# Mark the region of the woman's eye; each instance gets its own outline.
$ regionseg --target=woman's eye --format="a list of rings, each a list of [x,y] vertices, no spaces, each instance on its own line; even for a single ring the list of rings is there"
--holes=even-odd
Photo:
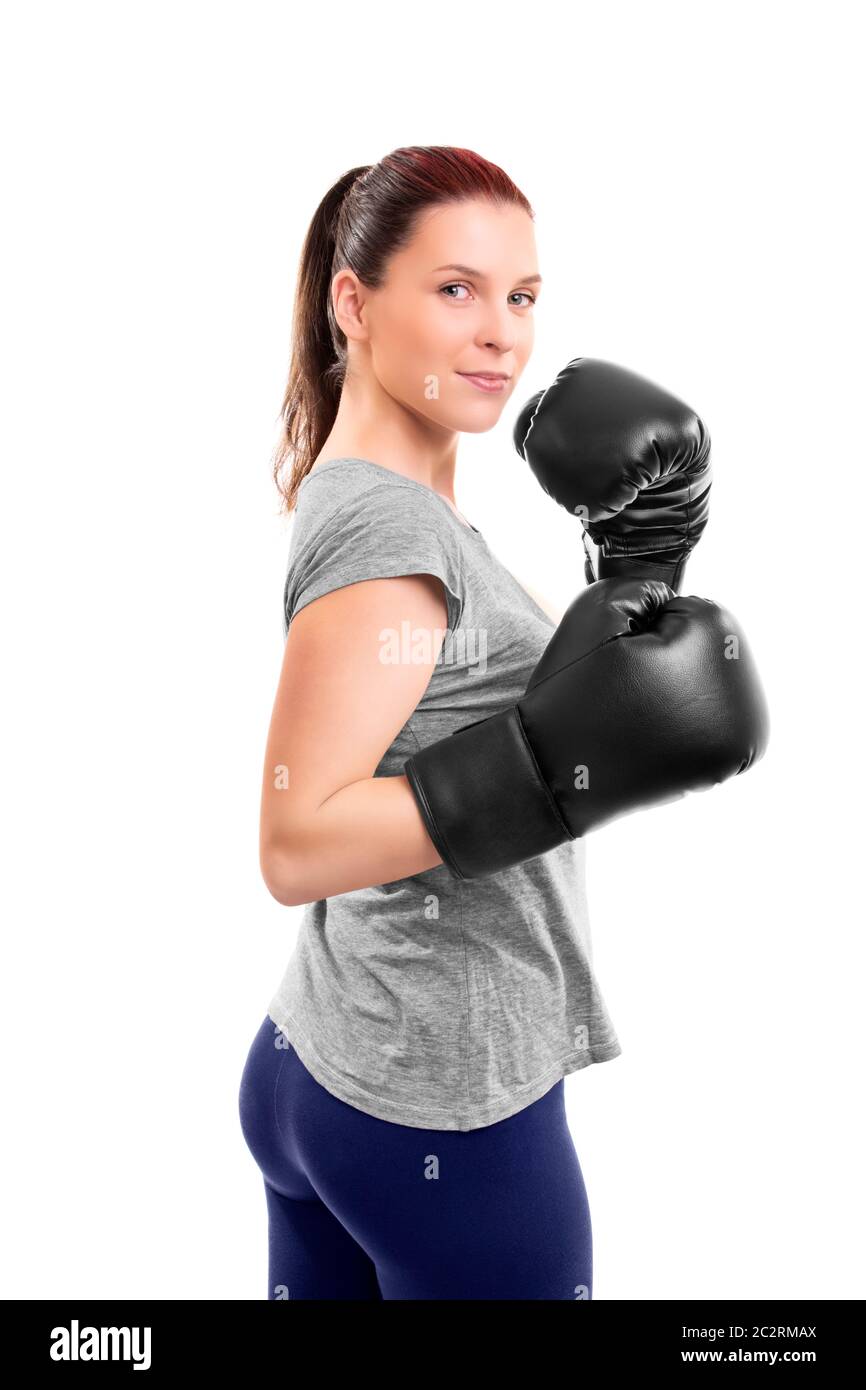
[[[469,293],[469,287],[459,281],[442,287],[440,292],[453,299],[459,302],[466,302],[458,300],[457,296],[446,293],[451,290],[464,289]],[[528,292],[515,292],[512,298],[522,298],[531,304],[535,304],[536,300],[534,296]],[[520,305],[516,307],[526,307],[526,305]]]
[[[468,290],[468,287],[459,283],[455,283],[442,287],[442,291],[443,293],[448,290],[453,289],[463,288]],[[453,298],[456,296],[452,296],[448,296]]]

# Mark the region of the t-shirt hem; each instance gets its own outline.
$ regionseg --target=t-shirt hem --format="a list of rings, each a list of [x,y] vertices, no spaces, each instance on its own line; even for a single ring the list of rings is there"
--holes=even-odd
[[[297,592],[289,612],[288,608],[284,610],[284,625],[289,626],[296,616],[310,603],[336,590],[369,580],[407,577],[411,575],[431,575],[441,581],[445,592],[447,621],[446,633],[456,635],[459,631],[465,605],[465,601],[440,559],[433,555],[396,561],[386,560],[368,564],[363,563],[363,557],[351,568],[344,566],[339,575],[331,575],[307,584]]]
[[[515,1114],[542,1097],[560,1079],[593,1064],[611,1060],[620,1055],[622,1050],[618,1039],[614,1038],[589,1048],[573,1051],[550,1066],[541,1076],[521,1087],[518,1094],[468,1111],[415,1106],[376,1095],[346,1078],[323,1058],[299,1021],[275,1002],[268,1007],[268,1016],[291,1043],[301,1061],[316,1081],[340,1100],[374,1117],[407,1127],[456,1131],[468,1131],[488,1126]]]

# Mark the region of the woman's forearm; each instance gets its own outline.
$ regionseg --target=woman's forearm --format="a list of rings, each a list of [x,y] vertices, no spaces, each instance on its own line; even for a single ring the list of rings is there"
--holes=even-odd
[[[283,905],[298,905],[357,889],[392,882],[427,870],[443,862],[428,834],[405,775],[361,779],[335,791],[301,821],[271,835],[269,847],[262,849],[262,872],[269,890]]]

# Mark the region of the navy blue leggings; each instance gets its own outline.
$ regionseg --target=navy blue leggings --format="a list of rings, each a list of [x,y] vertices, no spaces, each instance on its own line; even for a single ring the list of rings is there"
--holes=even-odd
[[[539,1100],[504,1120],[468,1132],[406,1127],[368,1114],[335,1097],[311,1075],[278,1027],[266,1016],[250,1048],[240,1085],[239,1110],[244,1138],[264,1178],[268,1220],[269,1263],[267,1299],[317,1300],[512,1299],[574,1300],[591,1298],[592,1264],[591,1220],[581,1169],[566,1119],[562,1078]]]

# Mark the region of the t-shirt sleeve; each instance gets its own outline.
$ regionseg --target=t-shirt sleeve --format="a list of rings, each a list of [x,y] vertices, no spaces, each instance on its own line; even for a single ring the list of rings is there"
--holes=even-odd
[[[436,496],[387,482],[353,495],[323,517],[291,557],[286,580],[284,620],[286,632],[293,616],[311,601],[333,590],[366,580],[428,573],[439,578],[444,586],[449,631],[457,630],[462,614],[465,596],[460,546]]]

